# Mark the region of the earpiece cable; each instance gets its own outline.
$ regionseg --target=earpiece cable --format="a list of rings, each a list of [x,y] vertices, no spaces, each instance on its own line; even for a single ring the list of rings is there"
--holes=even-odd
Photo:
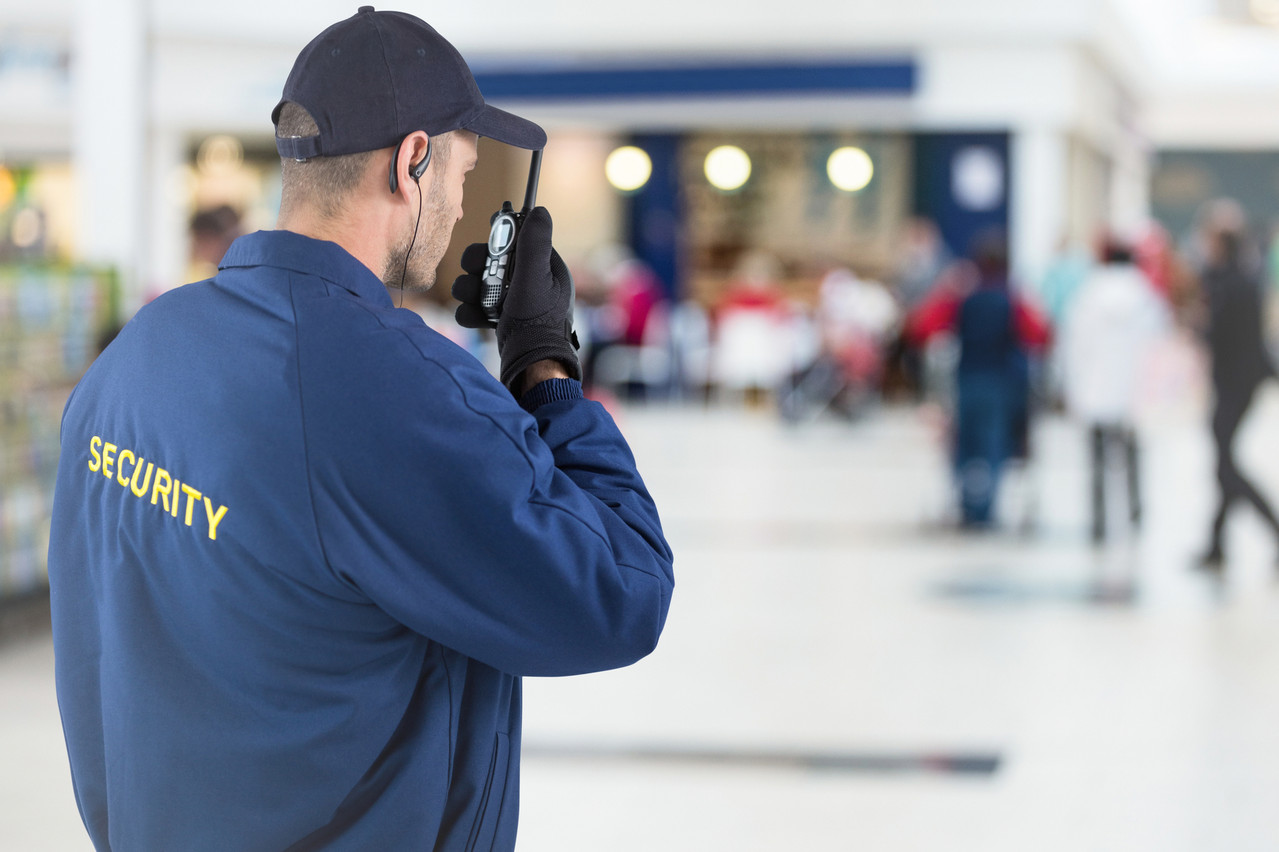
[[[403,307],[403,297],[407,282],[406,279],[408,261],[415,243],[420,225],[423,204],[420,186],[418,182],[419,198],[419,208],[414,230],[404,261],[400,282],[400,290],[401,290],[399,307]]]

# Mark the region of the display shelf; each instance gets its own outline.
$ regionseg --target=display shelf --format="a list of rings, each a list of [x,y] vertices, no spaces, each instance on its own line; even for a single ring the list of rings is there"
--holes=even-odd
[[[59,453],[59,429],[62,410],[70,391],[97,354],[105,333],[115,326],[118,301],[117,277],[109,270],[62,266],[0,266],[0,601],[25,596],[47,587],[47,556],[53,488]]]

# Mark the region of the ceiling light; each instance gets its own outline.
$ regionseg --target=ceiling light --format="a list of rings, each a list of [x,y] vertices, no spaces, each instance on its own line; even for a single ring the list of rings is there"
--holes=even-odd
[[[827,163],[827,174],[833,185],[846,192],[856,192],[865,188],[872,180],[874,173],[874,166],[870,157],[863,149],[851,146],[838,148],[829,157]]]
[[[746,183],[750,177],[752,168],[749,156],[739,146],[725,145],[713,149],[705,159],[704,170],[707,180],[715,187],[723,191],[730,191],[738,189]]]
[[[605,162],[605,174],[610,184],[619,191],[630,192],[638,190],[647,183],[652,173],[652,164],[649,155],[642,149],[632,146],[624,146],[616,149],[610,153]]]

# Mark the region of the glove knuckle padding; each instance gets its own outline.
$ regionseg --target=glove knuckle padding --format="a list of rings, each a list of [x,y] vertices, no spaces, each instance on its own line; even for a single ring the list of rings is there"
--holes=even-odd
[[[470,304],[464,304],[458,306],[455,312],[455,318],[460,327],[478,329],[493,326],[482,309]]]
[[[487,245],[483,243],[475,243],[468,246],[463,253],[460,263],[465,272],[454,280],[451,290],[453,297],[461,303],[455,311],[455,319],[460,326],[467,328],[480,328],[493,327],[494,323],[488,318],[482,306],[483,290],[482,276],[487,256]]]
[[[454,298],[463,303],[478,304],[480,300],[480,280],[473,275],[465,274],[459,276],[454,280],[451,291]]]
[[[580,379],[580,367],[572,342],[572,280],[567,266],[552,247],[552,225],[548,211],[541,207],[531,210],[520,230],[511,285],[505,299],[497,326],[497,332],[501,361],[501,380],[509,386],[529,365],[542,360],[555,360],[563,363],[572,375]]]
[[[482,273],[487,263],[487,253],[488,249],[486,243],[471,243],[463,252],[460,262],[461,267],[470,274],[478,276]]]

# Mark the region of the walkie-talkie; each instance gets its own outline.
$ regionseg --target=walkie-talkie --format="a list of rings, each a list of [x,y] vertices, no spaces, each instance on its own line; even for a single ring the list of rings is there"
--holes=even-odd
[[[525,218],[535,205],[543,151],[539,150],[533,151],[526,191],[522,209],[517,213],[509,201],[504,202],[501,209],[492,216],[490,234],[487,246],[487,261],[482,281],[482,305],[487,318],[493,322],[497,321],[510,282],[518,234]]]

